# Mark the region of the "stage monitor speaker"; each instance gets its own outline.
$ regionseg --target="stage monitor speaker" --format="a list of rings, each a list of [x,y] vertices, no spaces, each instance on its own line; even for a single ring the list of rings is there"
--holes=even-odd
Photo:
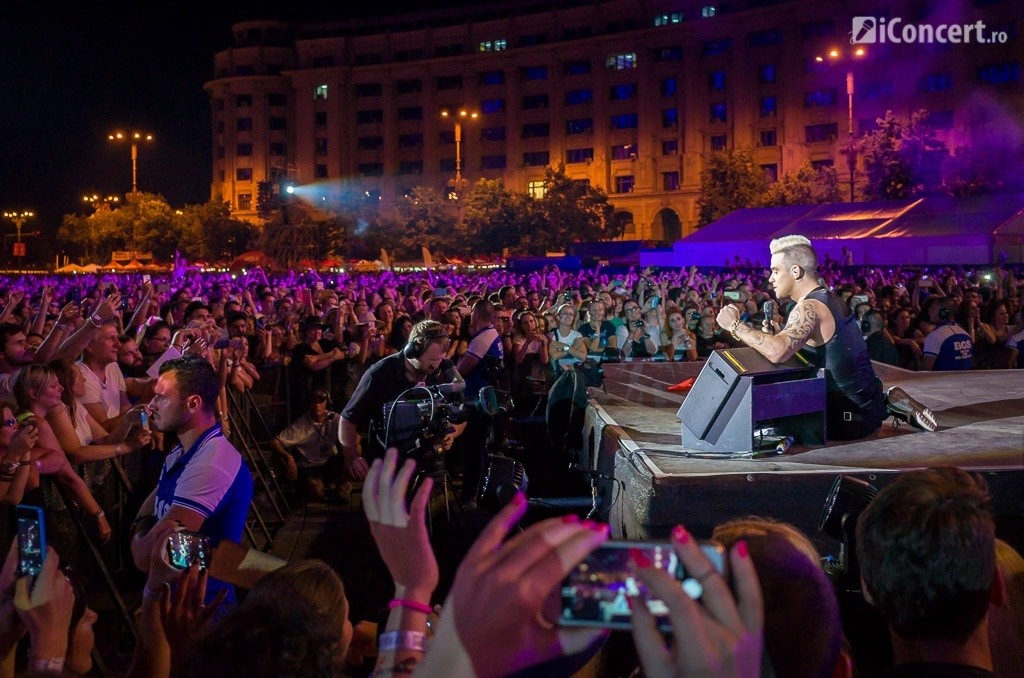
[[[826,383],[824,370],[813,367],[799,354],[783,364],[774,364],[750,347],[717,350],[712,353],[677,413],[681,421],[682,444],[685,449],[729,455],[757,451],[757,432],[771,429],[771,435],[782,437],[792,435],[798,443],[815,445],[826,443],[825,414]]]

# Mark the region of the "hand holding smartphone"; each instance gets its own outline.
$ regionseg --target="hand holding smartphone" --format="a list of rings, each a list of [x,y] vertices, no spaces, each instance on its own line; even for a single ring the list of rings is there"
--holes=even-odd
[[[187,569],[197,562],[201,569],[208,569],[211,549],[209,537],[198,533],[185,530],[179,530],[171,534],[168,539],[167,546],[168,564],[178,569]]]
[[[42,508],[29,505],[17,505],[16,510],[16,515],[19,561],[19,574],[35,578],[42,569],[47,550],[45,534],[45,516]]]
[[[629,599],[638,596],[645,600],[647,608],[655,617],[660,628],[672,630],[665,602],[651,596],[647,588],[636,576],[632,552],[637,552],[658,568],[666,571],[678,580],[683,591],[693,599],[700,599],[703,593],[703,583],[686,571],[672,545],[667,543],[609,541],[593,551],[570,572],[561,586],[562,609],[558,624],[565,626],[579,626],[629,630],[632,626]],[[723,574],[725,566],[724,552],[718,545],[704,544],[701,549],[717,571]]]

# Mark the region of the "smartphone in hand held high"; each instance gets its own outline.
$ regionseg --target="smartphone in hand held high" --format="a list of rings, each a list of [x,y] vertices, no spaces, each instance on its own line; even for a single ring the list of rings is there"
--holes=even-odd
[[[41,570],[46,556],[45,517],[42,507],[21,504],[16,507],[16,515],[19,561],[18,571],[22,575],[29,575],[35,578]]]
[[[639,550],[654,566],[666,571],[679,581],[683,591],[693,599],[700,599],[703,593],[703,584],[684,568],[671,543],[609,541],[593,551],[570,572],[563,582],[561,588],[562,607],[558,623],[565,626],[580,626],[616,629],[630,629],[632,624],[628,598],[638,596],[645,601],[648,609],[655,617],[660,628],[671,631],[667,605],[662,601],[652,597],[646,587],[636,576],[630,550]],[[713,544],[704,544],[700,547],[718,573],[724,573],[725,561],[724,550]]]

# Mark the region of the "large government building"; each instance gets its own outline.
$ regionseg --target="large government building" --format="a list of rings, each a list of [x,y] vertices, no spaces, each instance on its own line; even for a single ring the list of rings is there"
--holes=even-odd
[[[356,196],[386,208],[416,186],[451,187],[458,166],[464,180],[501,179],[509,189],[536,194],[543,189],[544,168],[564,164],[568,176],[606,190],[629,239],[674,240],[694,230],[701,172],[710,154],[722,148],[753,148],[757,163],[772,180],[795,173],[804,163],[834,164],[842,183],[850,181],[844,149],[850,124],[858,137],[888,110],[905,119],[922,107],[949,148],[1004,146],[1024,139],[1019,0],[771,1],[551,0],[544,2],[480,2],[474,6],[331,23],[242,22],[233,26],[234,45],[214,56],[214,78],[205,85],[212,102],[213,146],[211,196],[228,201],[237,217],[258,221],[258,192],[286,180],[299,185],[302,196],[328,204]],[[925,42],[930,26],[979,22],[994,43],[962,42]],[[882,41],[888,30],[903,42]],[[478,115],[454,118],[459,109]],[[874,36],[875,43],[850,44]]]

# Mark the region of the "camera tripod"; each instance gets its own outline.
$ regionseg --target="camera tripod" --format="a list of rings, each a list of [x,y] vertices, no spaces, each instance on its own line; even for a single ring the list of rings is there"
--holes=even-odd
[[[417,469],[409,490],[409,500],[413,496],[426,478],[434,480],[427,506],[427,524],[428,534],[433,535],[434,531],[434,501],[439,498],[443,501],[445,523],[466,526],[466,518],[464,510],[454,490],[454,480],[451,474],[445,467],[443,453],[434,452],[426,458],[428,462],[423,469]],[[453,513],[458,520],[457,524],[453,521]]]

